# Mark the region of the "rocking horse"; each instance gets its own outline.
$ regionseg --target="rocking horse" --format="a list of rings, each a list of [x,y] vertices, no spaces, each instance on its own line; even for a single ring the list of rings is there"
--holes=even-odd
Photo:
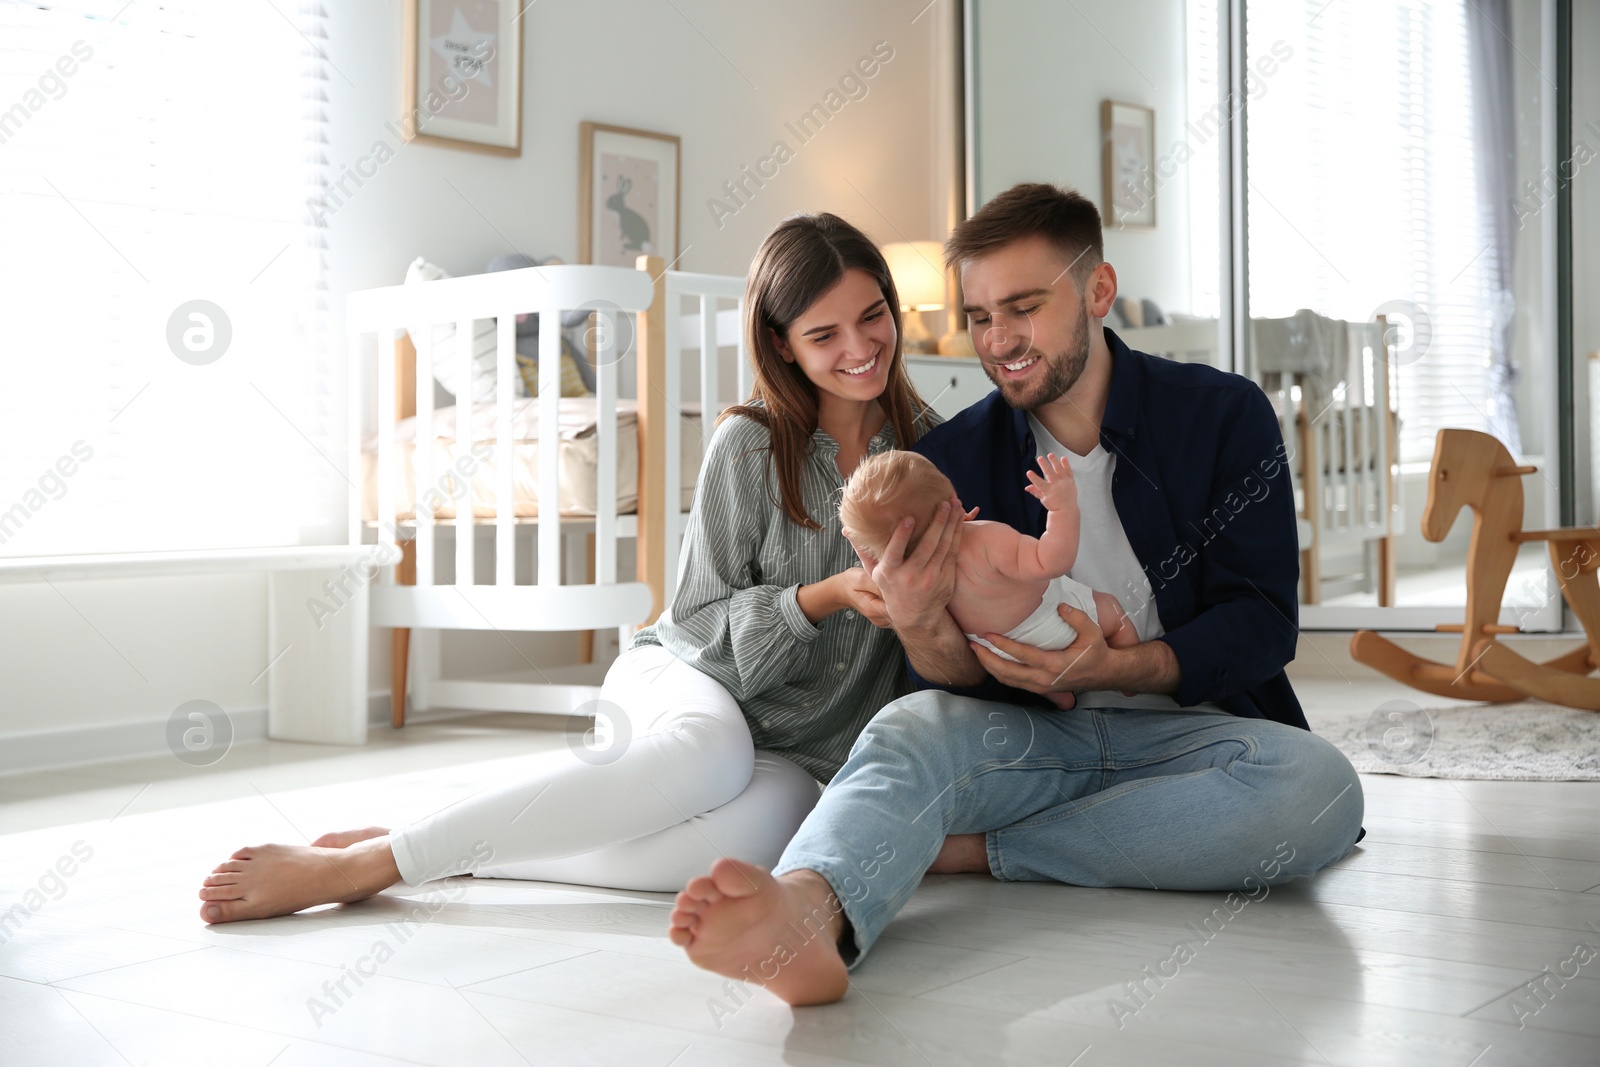
[[[1372,631],[1358,631],[1351,639],[1352,658],[1410,686],[1435,695],[1491,702],[1515,701],[1531,696],[1554,704],[1600,711],[1600,679],[1587,676],[1600,662],[1600,562],[1600,527],[1523,531],[1523,493],[1520,478],[1537,468],[1516,465],[1504,445],[1488,434],[1462,429],[1445,429],[1438,432],[1422,526],[1423,535],[1432,542],[1443,541],[1464,506],[1473,509],[1473,523],[1466,564],[1467,600],[1464,624],[1439,624],[1437,631],[1463,634],[1454,666],[1416,656]],[[1542,663],[1531,661],[1496,639],[1519,628],[1498,623],[1502,597],[1520,544],[1546,541],[1563,596],[1583,626],[1588,640],[1573,650]]]

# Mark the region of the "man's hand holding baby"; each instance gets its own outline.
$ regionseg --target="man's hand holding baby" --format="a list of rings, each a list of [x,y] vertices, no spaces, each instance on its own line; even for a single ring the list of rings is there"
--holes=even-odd
[[[851,540],[868,578],[877,589],[898,630],[916,630],[935,626],[954,592],[962,519],[959,499],[941,503],[928,529],[909,556],[904,553],[916,524],[910,516],[897,525],[880,559],[875,559]]]
[[[988,640],[1019,662],[1008,661],[975,642],[970,645],[986,670],[997,680],[1008,685],[1044,695],[1116,688],[1109,682],[1116,652],[1108,646],[1097,622],[1079,609],[1065,603],[1058,605],[1058,613],[1077,633],[1076,640],[1060,650],[1044,650],[1015,641],[998,634],[985,635]]]
[[[1175,654],[1165,642],[1154,640],[1119,649],[1110,647],[1095,620],[1077,608],[1064,603],[1057,606],[1059,615],[1078,633],[1074,641],[1062,649],[1050,651],[1019,643],[998,634],[987,634],[985,638],[1019,662],[1010,662],[974,642],[968,642],[982,665],[998,682],[1046,696],[1062,708],[1058,695],[1099,690],[1118,690],[1130,695],[1141,693],[1175,693],[1181,677]]]

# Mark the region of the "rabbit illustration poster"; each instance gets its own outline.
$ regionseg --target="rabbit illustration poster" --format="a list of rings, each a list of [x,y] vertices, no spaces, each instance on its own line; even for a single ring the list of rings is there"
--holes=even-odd
[[[589,263],[633,267],[639,255],[660,255],[670,263],[678,257],[678,225],[679,139],[674,136],[584,122],[581,128],[580,173],[580,260]]]
[[[409,0],[405,27],[404,110],[400,122],[408,138],[507,155],[520,155],[521,27],[514,0]]]
[[[1153,228],[1156,223],[1155,194],[1155,118],[1153,108],[1106,100],[1102,104],[1102,154],[1104,217],[1107,223],[1114,223],[1120,228]]]

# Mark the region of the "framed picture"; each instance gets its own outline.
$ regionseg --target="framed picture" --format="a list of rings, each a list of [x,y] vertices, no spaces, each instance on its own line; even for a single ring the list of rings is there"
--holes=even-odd
[[[580,262],[633,267],[639,254],[660,255],[671,265],[678,257],[679,227],[680,139],[676,136],[583,121],[580,128]]]
[[[1103,172],[1103,215],[1106,224],[1122,228],[1152,228],[1156,225],[1155,118],[1153,108],[1109,100],[1102,101],[1101,114]]]
[[[521,15],[516,0],[405,0],[402,121],[406,140],[453,146],[508,156],[520,156],[522,77]]]

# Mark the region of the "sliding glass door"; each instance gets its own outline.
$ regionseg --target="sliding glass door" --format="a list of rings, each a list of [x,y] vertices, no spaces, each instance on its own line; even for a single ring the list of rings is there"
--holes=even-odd
[[[1512,464],[1539,468],[1522,479],[1526,527],[1557,525],[1560,476],[1550,318],[1549,198],[1541,191],[1553,70],[1546,69],[1544,6],[1537,0],[1368,0],[1361,4],[1246,1],[1243,74],[1252,86],[1244,127],[1244,248],[1249,328],[1241,346],[1243,367],[1279,404],[1288,443],[1297,450],[1302,544],[1302,625],[1317,627],[1427,628],[1462,617],[1471,513],[1464,512],[1440,542],[1423,536],[1422,519],[1438,432],[1450,427],[1490,435],[1503,444]],[[1524,545],[1507,588],[1502,622],[1534,631],[1560,628],[1560,603],[1544,544]],[[1191,61],[1204,61],[1204,42],[1190,41]]]

